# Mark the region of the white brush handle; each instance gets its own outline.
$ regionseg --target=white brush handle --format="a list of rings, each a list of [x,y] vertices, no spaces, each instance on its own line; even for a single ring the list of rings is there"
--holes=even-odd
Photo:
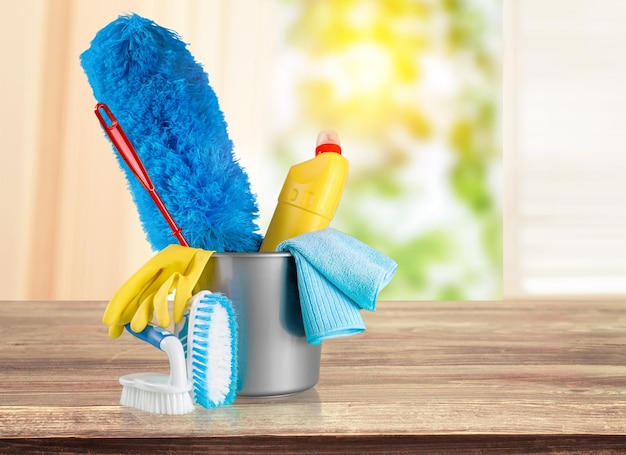
[[[166,353],[168,357],[170,366],[170,374],[168,383],[172,386],[178,388],[184,388],[188,385],[187,368],[182,344],[178,338],[168,331],[162,328],[151,325],[146,326],[146,328],[140,332],[136,332],[131,329],[129,323],[126,326],[127,331],[139,339],[149,343]]]
[[[170,373],[169,382],[171,386],[182,388],[186,386],[188,381],[187,374],[187,368],[182,345],[179,339],[171,334],[162,340],[160,347],[168,356],[170,367]]]

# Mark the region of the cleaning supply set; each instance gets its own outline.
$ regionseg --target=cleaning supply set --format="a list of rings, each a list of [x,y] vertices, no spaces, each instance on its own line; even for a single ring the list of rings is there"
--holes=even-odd
[[[265,236],[258,233],[256,196],[251,192],[248,177],[235,158],[224,118],[207,76],[176,33],[135,14],[121,16],[100,30],[79,59],[97,100],[95,114],[117,153],[118,162],[125,174],[147,239],[157,253],[119,288],[107,306],[102,319],[113,339],[126,331],[168,353],[171,374],[137,373],[120,377],[123,388],[121,404],[156,413],[181,414],[192,412],[196,404],[208,409],[233,403],[235,396],[274,396],[294,393],[313,387],[319,379],[322,340],[365,331],[359,309],[374,311],[378,292],[390,281],[397,267],[394,261],[349,236],[329,227],[346,183],[348,167],[335,132],[323,131],[318,135],[315,157],[291,167],[278,197],[278,203]],[[174,335],[164,329],[172,322],[167,304],[173,292]]]

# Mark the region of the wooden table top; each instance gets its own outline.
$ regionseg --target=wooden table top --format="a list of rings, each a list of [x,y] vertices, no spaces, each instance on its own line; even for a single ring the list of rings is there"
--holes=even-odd
[[[362,313],[368,328],[362,335],[323,342],[320,382],[314,389],[288,397],[271,399],[238,398],[233,405],[212,410],[200,408],[185,416],[161,416],[119,406],[120,391],[119,376],[138,371],[169,371],[165,354],[126,335],[111,341],[100,321],[105,302],[0,302],[0,453],[50,453],[86,450],[129,453],[178,451],[182,453],[232,451],[239,453],[288,452],[308,453],[365,452],[369,453],[412,452],[417,450],[507,453],[511,452],[626,452],[626,300],[618,301],[380,302],[376,313]]]

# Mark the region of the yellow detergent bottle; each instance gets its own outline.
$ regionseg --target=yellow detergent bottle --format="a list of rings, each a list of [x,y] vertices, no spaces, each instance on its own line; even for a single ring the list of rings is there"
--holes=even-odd
[[[319,230],[328,227],[335,213],[341,197],[348,173],[348,161],[342,156],[338,136],[334,131],[321,131],[318,136],[315,157],[307,161],[294,165],[290,169],[278,198],[278,203],[260,249],[261,252],[275,251],[278,244],[285,240],[307,232]]]

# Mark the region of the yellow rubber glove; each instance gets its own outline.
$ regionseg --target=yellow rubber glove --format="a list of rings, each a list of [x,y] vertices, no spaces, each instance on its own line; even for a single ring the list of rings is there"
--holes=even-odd
[[[173,312],[174,320],[177,324],[182,320],[187,302],[192,297],[194,289],[205,267],[213,252],[205,250],[173,244],[168,246],[154,256],[121,286],[110,301],[105,310],[102,320],[104,325],[109,326],[109,337],[116,338],[122,334],[124,326],[130,322],[134,331],[142,331],[155,315],[158,324],[162,327],[168,327],[171,321],[168,309],[168,296],[176,288]]]

